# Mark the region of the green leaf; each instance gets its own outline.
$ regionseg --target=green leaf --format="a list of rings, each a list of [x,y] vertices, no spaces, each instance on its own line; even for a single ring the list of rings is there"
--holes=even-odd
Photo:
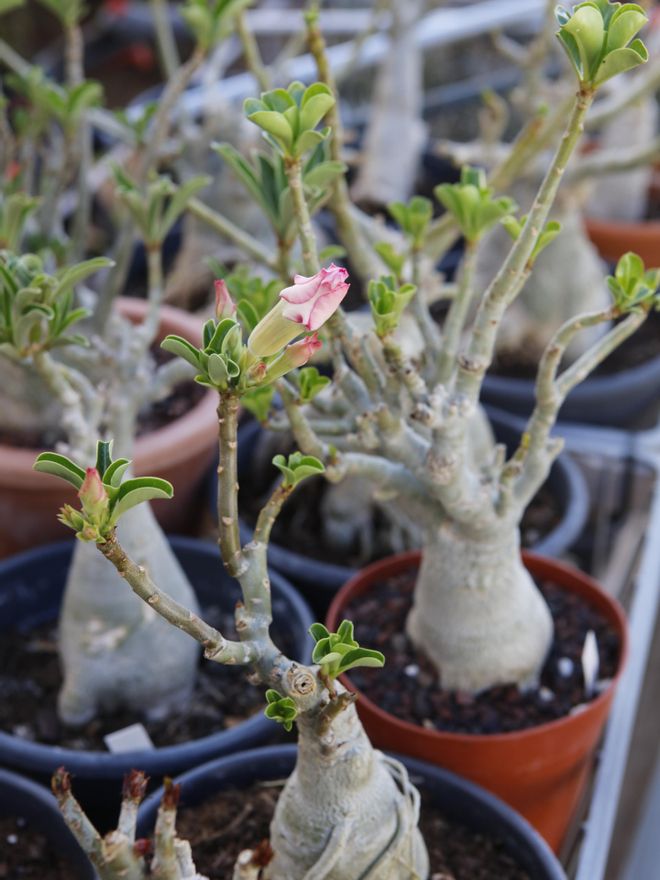
[[[248,119],[263,130],[274,136],[279,140],[288,148],[292,147],[293,137],[293,132],[286,118],[278,112],[270,111],[258,111],[248,115]]]
[[[108,441],[97,441],[97,450],[95,467],[102,480],[106,471],[112,462],[112,440]]]
[[[161,343],[161,348],[177,356],[182,358],[198,370],[201,366],[200,361],[200,355],[198,349],[184,338],[173,335],[168,335]]]
[[[317,622],[312,624],[308,630],[313,639],[317,642],[321,640],[330,636],[330,632],[328,630],[323,624]]]
[[[258,386],[243,394],[241,398],[241,402],[244,408],[254,415],[257,420],[263,423],[266,421],[269,415],[274,394],[274,386]]]
[[[633,69],[648,60],[648,52],[644,43],[640,40],[635,40],[628,48],[618,49],[608,54],[599,67],[595,81],[595,85],[600,85],[615,76]]]
[[[131,461],[123,457],[112,462],[107,468],[103,474],[103,482],[115,488],[120,486],[124,473],[131,463]]]
[[[152,477],[138,477],[126,481],[120,485],[112,511],[112,518],[115,523],[128,510],[143,502],[159,499],[170,499],[174,496],[172,484],[163,479]]]
[[[385,656],[380,652],[375,650],[362,648],[358,647],[344,655],[341,661],[340,668],[342,672],[348,671],[349,669],[359,667],[365,667],[380,668],[384,666],[385,662]]]
[[[44,452],[38,456],[33,466],[34,470],[61,478],[72,484],[76,489],[80,489],[81,485],[85,478],[85,470],[63,455],[52,452]]]

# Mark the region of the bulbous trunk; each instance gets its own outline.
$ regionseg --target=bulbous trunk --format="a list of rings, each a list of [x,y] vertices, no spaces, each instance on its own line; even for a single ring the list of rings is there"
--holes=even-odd
[[[524,689],[536,683],[551,644],[553,629],[551,616],[547,605],[521,561],[518,529],[509,523],[484,535],[448,521],[427,537],[415,590],[414,603],[407,622],[407,631],[416,646],[423,650],[439,670],[443,688],[475,692],[500,684],[513,683]]]
[[[162,717],[184,705],[193,687],[199,651],[198,645],[187,635],[174,628],[136,596],[94,545],[77,542],[68,576],[59,625],[59,646],[64,679],[58,705],[60,717],[68,724],[83,724],[100,712],[126,708],[153,718]],[[132,509],[123,517],[118,529],[122,545],[132,558],[149,570],[154,580],[175,599],[193,611],[198,611],[195,595],[154,517],[149,505],[143,504]]]
[[[279,798],[271,828],[271,842],[275,855],[265,873],[266,880],[426,880],[429,868],[427,852],[417,826],[418,812],[417,793],[408,781],[404,768],[371,747],[354,708],[352,704],[334,719],[328,731],[319,736],[317,712],[299,717],[299,749],[296,767]]]

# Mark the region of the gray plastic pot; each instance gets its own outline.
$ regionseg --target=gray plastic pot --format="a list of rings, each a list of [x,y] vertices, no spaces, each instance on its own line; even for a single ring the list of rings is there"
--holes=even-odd
[[[97,751],[84,752],[29,741],[5,732],[0,732],[0,764],[27,773],[47,785],[55,769],[64,765],[74,778],[76,794],[90,812],[102,821],[117,811],[123,774],[136,767],[159,779],[164,775],[174,775],[216,757],[267,742],[279,735],[279,728],[260,711],[232,728],[185,743],[147,750],[117,754]],[[57,617],[74,542],[62,542],[35,549],[0,562],[0,630],[17,627],[26,631]],[[189,538],[173,537],[171,543],[178,559],[193,585],[201,606],[214,604],[231,611],[239,597],[238,584],[225,573],[216,547],[212,544]],[[291,633],[297,659],[305,663],[310,660],[312,641],[307,632],[314,619],[305,602],[281,575],[273,571],[271,575],[274,620]]]
[[[497,798],[479,787],[449,772],[421,761],[398,756],[407,767],[413,781],[418,788],[427,792],[433,804],[443,810],[450,819],[477,832],[497,837],[505,849],[529,875],[530,880],[566,880],[566,876],[558,861],[540,835],[518,814]],[[181,787],[181,807],[195,806],[218,792],[229,788],[240,789],[257,782],[286,778],[293,770],[296,758],[296,748],[293,744],[267,747],[239,753],[211,762],[182,775],[175,780]],[[160,788],[141,805],[138,816],[138,835],[147,836],[152,832],[162,792]]]
[[[44,836],[56,854],[67,859],[73,872],[68,880],[96,880],[97,874],[61,817],[57,803],[52,794],[41,786],[12,772],[0,769],[0,818],[20,818],[25,820],[29,829]],[[11,844],[2,841],[2,848]]]

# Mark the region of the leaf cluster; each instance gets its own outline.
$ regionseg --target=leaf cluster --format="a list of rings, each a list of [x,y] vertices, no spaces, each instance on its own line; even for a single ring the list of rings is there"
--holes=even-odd
[[[415,249],[419,249],[423,246],[432,216],[432,204],[430,200],[422,196],[413,196],[407,203],[401,202],[393,202],[388,205],[388,211]]]
[[[648,19],[643,9],[636,3],[622,3],[605,0],[589,0],[576,5],[571,13],[562,6],[557,6],[556,15],[560,27],[557,35],[582,85],[597,88],[611,78],[634,68],[648,60],[648,52],[643,42],[635,37]]]
[[[312,661],[320,666],[322,675],[328,679],[333,679],[352,668],[361,667],[383,667],[385,660],[384,655],[379,651],[362,648],[354,638],[354,627],[350,621],[344,620],[339,626],[336,633],[332,633],[322,624],[316,623],[311,626],[309,631],[316,643],[313,652]]]
[[[193,177],[179,185],[175,184],[169,176],[163,175],[153,177],[143,190],[120,166],[114,166],[114,174],[118,195],[129,210],[143,237],[147,248],[161,246],[168,233],[181,215],[186,210],[189,200],[210,183],[210,177],[203,175]]]
[[[215,149],[224,160],[267,217],[279,241],[290,244],[296,239],[297,227],[292,198],[282,156],[277,152],[270,157],[258,151],[252,161],[246,160],[231,144],[214,144]],[[331,184],[347,170],[345,164],[327,159],[327,147],[325,143],[319,143],[305,162],[302,171],[304,191],[309,210],[312,216],[321,208],[329,196]]]
[[[472,243],[476,242],[496,224],[515,211],[518,205],[510,198],[505,196],[494,197],[492,188],[487,186],[485,172],[481,169],[468,166],[463,166],[460,181],[455,184],[442,184],[434,188],[434,193],[439,202],[452,214],[466,240]]]
[[[281,454],[276,455],[272,460],[273,465],[280,470],[283,476],[282,485],[286,488],[294,488],[306,478],[323,474],[326,469],[320,460],[313,456],[296,451],[288,455],[288,458]]]
[[[173,487],[168,481],[154,477],[140,477],[124,479],[125,474],[131,463],[127,458],[112,460],[112,441],[98,441],[95,467],[87,471],[68,457],[54,452],[46,452],[39,455],[34,465],[35,470],[58,477],[68,482],[77,489],[82,503],[82,510],[76,510],[70,505],[63,506],[59,520],[75,531],[78,538],[85,541],[104,542],[117,523],[120,517],[130,509],[141,503],[157,499],[170,499],[173,495]],[[93,502],[88,501],[84,485],[89,478],[99,478],[103,489],[95,495]]]
[[[87,345],[85,336],[68,333],[69,328],[88,314],[87,310],[74,306],[74,289],[76,285],[100,269],[112,265],[112,261],[101,257],[88,260],[50,274],[45,271],[41,258],[33,254],[27,254],[19,257],[8,251],[0,252],[0,352],[15,359],[28,358],[36,353],[72,344]]]
[[[368,297],[377,335],[382,338],[396,330],[404,310],[415,294],[417,289],[415,285],[408,283],[399,286],[393,276],[383,276],[379,279],[370,281],[368,287]]]
[[[293,722],[297,716],[298,712],[295,702],[291,697],[284,696],[274,689],[268,689],[266,692],[267,705],[265,711],[266,717],[283,725],[284,729],[288,732],[292,730]]]
[[[646,270],[643,260],[636,253],[628,252],[618,260],[614,275],[607,278],[607,283],[617,308],[621,313],[660,308],[660,294],[658,290],[660,283],[660,268]]]
[[[287,89],[281,88],[262,93],[260,98],[247,98],[244,103],[244,113],[249,120],[262,129],[267,140],[281,155],[291,158],[299,158],[325,140],[331,130],[327,127],[317,132],[316,127],[335,103],[335,99],[330,90],[325,84],[318,82],[307,87],[297,81],[290,84]]]
[[[235,27],[237,17],[245,8],[249,6],[252,0],[187,0],[180,8],[180,13],[199,46],[205,51],[209,50],[232,33]]]

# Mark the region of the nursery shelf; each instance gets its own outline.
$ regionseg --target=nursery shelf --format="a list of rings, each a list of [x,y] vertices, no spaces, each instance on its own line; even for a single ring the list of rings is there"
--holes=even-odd
[[[629,663],[618,688],[606,731],[594,780],[591,802],[583,828],[583,836],[576,861],[575,880],[602,880],[605,876],[630,747],[639,706],[643,682],[654,635],[660,599],[660,543],[657,537],[660,533],[660,425],[650,430],[637,433],[581,426],[561,426],[568,449],[575,453],[633,462],[651,469],[654,476],[652,498],[631,599],[627,604],[630,626],[630,652]],[[641,861],[649,850],[644,831],[657,834],[648,822],[642,819],[633,854]],[[660,773],[656,773],[648,793],[647,808],[652,808],[659,800]],[[635,873],[635,880],[642,880],[652,874]]]

